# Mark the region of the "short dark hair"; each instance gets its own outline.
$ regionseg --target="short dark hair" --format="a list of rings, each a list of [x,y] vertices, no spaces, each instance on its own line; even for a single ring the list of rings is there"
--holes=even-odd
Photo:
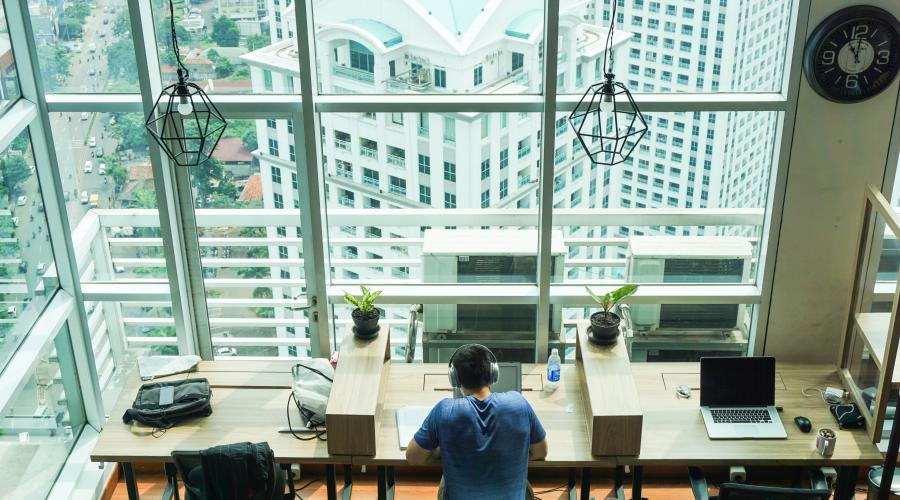
[[[456,370],[458,380],[461,386],[466,389],[478,389],[490,385],[492,379],[491,374],[491,365],[492,359],[491,355],[485,347],[473,344],[469,344],[459,348],[453,357],[452,363]]]

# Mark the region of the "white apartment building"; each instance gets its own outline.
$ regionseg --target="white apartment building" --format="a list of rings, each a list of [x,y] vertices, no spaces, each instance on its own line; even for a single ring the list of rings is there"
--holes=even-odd
[[[328,207],[366,209],[418,207],[455,208],[536,208],[540,160],[540,113],[448,113],[333,114],[320,117]],[[537,93],[541,81],[543,12],[541,1],[516,3],[493,0],[460,5],[428,0],[417,2],[365,2],[355,6],[350,17],[343,2],[325,1],[314,4],[319,78],[326,93]],[[592,81],[601,67],[607,29],[584,21],[585,6],[574,3],[560,15],[559,85],[574,89]],[[272,120],[258,126],[259,157],[267,209],[296,206],[292,124]],[[583,207],[599,205],[600,169],[591,167],[563,116],[557,126],[556,184],[554,196],[558,206]],[[254,92],[293,93],[297,88],[296,40],[290,38],[279,42],[280,34],[294,35],[292,4],[281,13],[282,25],[273,30],[274,44],[241,57],[250,65]],[[417,269],[406,266],[346,266],[335,266],[334,280],[421,280]],[[333,245],[332,259],[369,259],[418,258],[415,246]],[[330,226],[331,238],[422,238],[419,229]],[[272,257],[298,258],[300,247],[272,248]],[[273,270],[274,277],[295,278],[288,268]],[[624,31],[616,33],[614,44],[619,46],[631,36]],[[275,296],[294,296],[299,290],[275,290]],[[297,228],[285,228],[281,234],[294,237]],[[277,0],[272,0],[270,12],[278,12]]]
[[[686,0],[655,1],[643,0],[597,0],[589,4],[590,15],[606,26],[610,21],[611,1],[618,1],[616,25],[634,34],[616,54],[615,73],[634,92],[727,92],[780,90],[783,66],[771,63],[764,53],[783,55],[789,28],[790,1]],[[775,112],[729,112],[725,113],[678,113],[647,117],[649,131],[631,158],[620,168],[611,168],[603,186],[604,207],[673,207],[690,208],[719,207],[765,207],[778,118]],[[641,234],[710,234],[698,228],[655,227],[638,229],[616,228],[618,235]],[[624,257],[624,249],[613,249],[608,257]]]

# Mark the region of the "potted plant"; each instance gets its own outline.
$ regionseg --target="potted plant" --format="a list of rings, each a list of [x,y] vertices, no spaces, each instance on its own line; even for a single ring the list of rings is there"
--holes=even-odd
[[[374,306],[375,300],[382,292],[380,291],[373,291],[364,286],[360,286],[361,296],[357,297],[345,292],[344,301],[348,304],[355,306],[355,308],[352,312],[352,317],[354,324],[354,334],[358,337],[367,339],[376,337],[379,331],[378,320],[383,310]]]
[[[601,305],[602,311],[595,312],[590,316],[591,328],[591,340],[596,343],[602,345],[610,345],[616,343],[618,337],[621,318],[612,311],[613,307],[625,298],[635,293],[639,287],[636,285],[626,285],[615,290],[611,291],[600,297],[593,292],[586,286],[585,288],[595,302]]]

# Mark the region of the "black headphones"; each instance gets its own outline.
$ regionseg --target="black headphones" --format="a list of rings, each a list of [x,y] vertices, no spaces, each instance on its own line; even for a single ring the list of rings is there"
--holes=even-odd
[[[456,349],[452,355],[448,363],[448,377],[451,385],[454,389],[461,387],[456,369],[453,364],[453,361],[458,352],[464,347],[475,346],[480,347],[489,353],[491,360],[491,364],[490,368],[491,372],[491,378],[490,385],[493,385],[497,383],[499,379],[500,373],[499,365],[496,357],[492,351],[485,346],[480,344],[465,344]]]

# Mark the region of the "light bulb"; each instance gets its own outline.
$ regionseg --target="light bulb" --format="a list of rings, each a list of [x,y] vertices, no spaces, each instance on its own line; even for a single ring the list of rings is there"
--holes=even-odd
[[[177,110],[181,115],[186,116],[190,115],[193,111],[193,107],[190,101],[187,96],[183,95],[179,99],[179,103],[177,106]]]
[[[600,105],[600,109],[602,113],[613,113],[615,110],[615,103],[611,94],[604,94],[601,100]]]

